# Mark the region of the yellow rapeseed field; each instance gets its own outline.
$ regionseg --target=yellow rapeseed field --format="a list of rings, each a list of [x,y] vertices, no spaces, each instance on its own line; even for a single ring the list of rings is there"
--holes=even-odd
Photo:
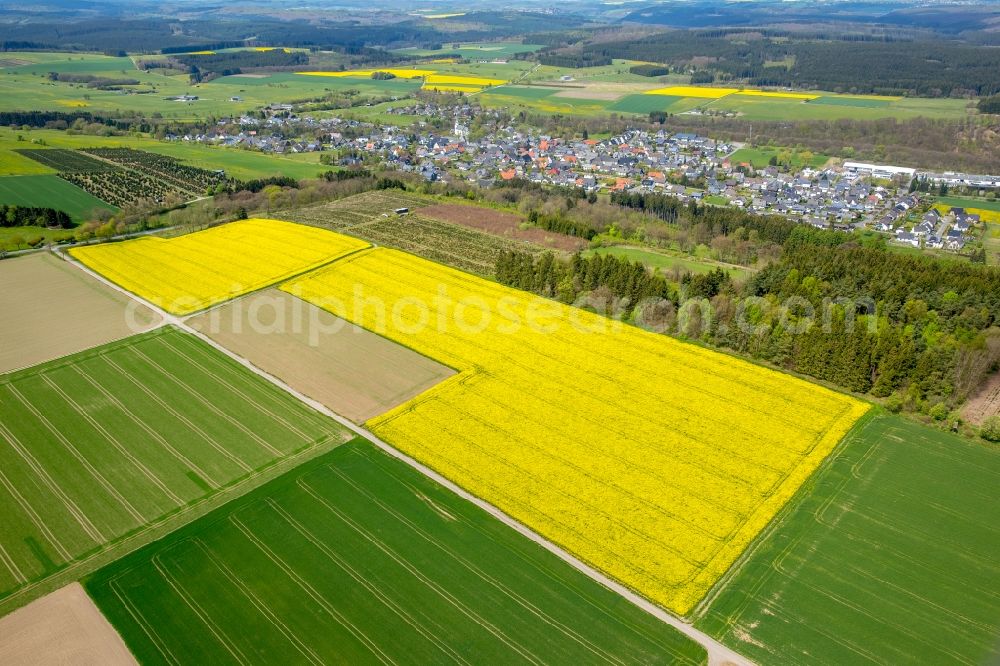
[[[693,86],[671,86],[647,91],[644,94],[714,99],[725,97],[736,94],[749,96],[790,99],[811,100],[821,96],[816,94],[758,90],[748,89],[722,88]]]
[[[376,434],[606,573],[677,614],[686,615],[779,511],[869,406],[865,403],[790,376],[521,292],[393,250],[379,248],[361,252],[282,285],[282,289],[459,370],[458,374],[415,399],[368,423]]]
[[[316,228],[277,220],[249,219],[170,239],[147,237],[121,242],[71,248],[70,255],[126,289],[174,314],[184,315],[261,288],[328,262],[368,245],[362,241]]]
[[[965,211],[970,214],[976,214],[980,216],[980,221],[988,223],[1000,223],[1000,211],[993,211],[986,209],[964,207]],[[947,204],[937,203],[932,207],[939,211],[942,215],[947,215],[953,206]]]
[[[739,92],[739,89],[731,88],[722,88],[691,86],[670,86],[646,91],[644,94],[653,95],[659,95],[713,99],[727,96]]]
[[[485,87],[503,84],[504,80],[481,77],[456,75],[434,74],[426,77],[425,85],[430,84],[448,84]]]

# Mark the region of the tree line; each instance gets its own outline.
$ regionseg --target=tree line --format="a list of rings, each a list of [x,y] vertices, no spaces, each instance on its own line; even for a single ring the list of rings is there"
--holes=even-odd
[[[656,331],[694,339],[772,363],[787,370],[815,377],[850,391],[885,398],[890,409],[908,409],[942,421],[958,418],[953,412],[1000,362],[1000,269],[930,257],[899,254],[883,248],[862,246],[848,235],[798,226],[784,234],[781,257],[741,286],[721,268],[702,274],[687,273],[675,282],[621,257],[599,255],[561,260],[548,253],[536,257],[520,252],[503,253],[497,261],[496,276],[501,283],[569,303],[582,298],[594,310],[646,326],[654,322]]]
[[[986,114],[1000,114],[1000,94],[982,98],[978,103],[977,107],[980,112]]]
[[[685,203],[673,196],[657,194],[629,192],[613,192],[610,197],[611,203],[654,216],[668,223],[675,224],[682,220],[689,226],[704,224],[708,233],[713,236],[721,235],[730,236],[738,228],[753,230],[760,239],[778,244],[784,243],[795,231],[803,228],[794,222],[782,217],[771,215],[757,215],[733,208],[703,205],[699,205],[695,200]]]
[[[559,214],[541,214],[536,210],[532,210],[529,214],[528,220],[530,224],[546,230],[570,236],[579,237],[589,241],[593,239],[599,232],[592,227],[583,223],[571,219]]]
[[[61,123],[63,128],[79,120],[89,123],[98,123],[124,131],[143,122],[141,117],[113,117],[105,115],[98,115],[85,111],[62,112],[58,111],[0,111],[0,125],[21,127],[22,126],[42,128],[51,126],[55,123]]]
[[[31,207],[12,205],[0,205],[0,227],[19,227],[24,226],[55,227],[70,229],[76,226],[68,214],[64,211],[45,207]]]
[[[640,263],[612,255],[596,254],[587,258],[577,253],[569,260],[559,260],[550,252],[546,252],[537,257],[527,252],[514,250],[501,252],[496,261],[495,276],[500,283],[560,300],[565,303],[573,303],[582,293],[603,290],[621,301],[626,312],[630,312],[640,302],[651,298],[664,299],[676,303],[678,294],[669,281],[651,273]]]

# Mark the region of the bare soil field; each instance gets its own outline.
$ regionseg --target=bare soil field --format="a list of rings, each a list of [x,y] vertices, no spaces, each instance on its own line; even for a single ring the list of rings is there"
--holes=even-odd
[[[362,423],[412,398],[454,374],[453,370],[411,350],[349,323],[315,306],[279,290],[270,289],[212,310],[187,320],[188,324],[303,393],[357,423]]]
[[[419,216],[469,227],[494,235],[531,242],[541,246],[567,251],[576,251],[586,247],[587,242],[583,239],[535,228],[521,229],[522,219],[514,214],[480,207],[454,204],[440,204],[419,209]]]
[[[974,396],[969,399],[962,411],[963,419],[978,425],[991,416],[1000,414],[1000,373],[994,373]]]
[[[554,94],[553,97],[561,98],[582,99],[591,99],[607,101],[616,101],[629,93],[624,91],[620,92],[594,90],[587,88],[580,89],[566,90]]]
[[[92,278],[63,260],[45,252],[28,256],[0,261],[0,313],[0,374],[77,352],[153,328],[160,324],[160,318],[152,311]]]
[[[560,86],[558,82],[538,82],[543,85],[564,88],[564,92],[577,92],[581,98],[602,99],[594,95],[601,93],[611,93],[621,96],[628,94],[640,93],[662,86],[653,79],[650,83],[638,82],[594,81],[575,81],[570,85],[564,84]],[[560,93],[561,96],[568,96]]]
[[[0,619],[0,662],[6,666],[35,666],[53,664],[63,664],[103,666],[123,666],[137,663],[116,631],[103,616],[78,583],[72,583]]]

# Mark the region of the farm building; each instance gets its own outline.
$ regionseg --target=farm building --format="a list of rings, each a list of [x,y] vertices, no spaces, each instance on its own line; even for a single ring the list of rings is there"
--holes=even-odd
[[[921,174],[922,177],[934,184],[945,184],[949,186],[960,186],[982,188],[1000,188],[1000,175],[975,175],[951,172],[945,172],[943,173],[931,173]]]
[[[880,165],[865,163],[846,161],[844,165],[845,170],[849,173],[857,175],[870,175],[876,178],[890,179],[899,176],[904,176],[911,179],[917,171],[913,168],[901,167],[889,165]]]

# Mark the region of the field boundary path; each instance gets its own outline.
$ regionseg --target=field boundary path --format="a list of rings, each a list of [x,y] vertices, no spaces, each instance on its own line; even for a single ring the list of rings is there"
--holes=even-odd
[[[485,511],[506,525],[558,557],[580,572],[623,597],[634,605],[682,633],[706,649],[709,666],[753,666],[753,662],[688,623],[673,615],[583,562],[522,524],[491,504],[472,494],[425,465],[398,450],[370,431],[337,414],[322,404],[297,391],[280,379],[271,375],[237,354],[185,323],[186,318],[172,314],[126,290],[63,252],[59,251],[59,256],[101,282],[152,309],[162,317],[163,325],[173,325],[216,349],[244,367],[360,436],[364,437],[385,452],[407,464],[432,480]]]

